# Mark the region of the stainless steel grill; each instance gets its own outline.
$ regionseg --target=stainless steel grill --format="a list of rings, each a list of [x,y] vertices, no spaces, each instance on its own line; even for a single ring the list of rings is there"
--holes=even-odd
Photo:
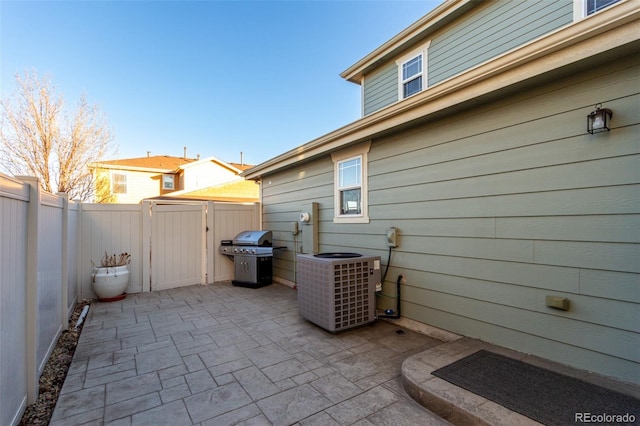
[[[272,259],[273,255],[272,238],[272,231],[247,230],[240,233],[232,240],[223,240],[219,248],[219,252],[225,255],[234,261],[234,278],[231,284],[238,286],[256,288],[268,285],[272,283]]]

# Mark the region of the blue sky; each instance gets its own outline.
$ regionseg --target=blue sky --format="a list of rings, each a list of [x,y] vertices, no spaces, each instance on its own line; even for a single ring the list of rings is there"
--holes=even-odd
[[[338,74],[437,6],[441,1],[379,1],[375,0],[337,1],[16,1],[0,0],[0,95],[3,99],[15,90],[15,73],[33,69],[41,76],[49,76],[69,107],[73,107],[82,93],[106,115],[118,148],[116,158],[145,156],[148,150],[154,155],[182,155],[184,146],[188,147],[188,156],[214,156],[225,161],[238,162],[243,151],[245,163],[258,164],[354,121],[360,117],[360,86],[345,81]]]

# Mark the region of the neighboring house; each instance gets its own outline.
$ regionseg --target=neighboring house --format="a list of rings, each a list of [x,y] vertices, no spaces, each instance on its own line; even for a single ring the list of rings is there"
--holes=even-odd
[[[397,276],[405,275],[401,298],[402,324],[419,328],[437,327],[634,383],[640,383],[640,86],[640,1],[479,1],[449,0],[344,71],[342,77],[361,86],[363,118],[245,171],[242,176],[260,181],[263,228],[274,231],[274,245],[288,246],[274,257],[274,280],[291,284],[296,282],[295,252],[310,252],[315,244],[321,252],[347,251],[378,255],[389,269],[380,303],[392,303]],[[607,132],[587,133],[587,116],[599,105],[614,112]],[[386,230],[398,227],[398,243],[387,266]],[[317,214],[294,235],[292,222],[316,206]],[[568,311],[547,306],[547,295],[570,301]]]
[[[213,157],[201,159],[191,159],[184,157],[160,156],[151,156],[145,157],[113,160],[90,164],[89,167],[94,174],[97,184],[96,192],[98,201],[103,200],[115,203],[137,203],[144,199],[162,196],[168,196],[177,191],[181,192],[199,190],[209,187],[244,180],[238,174],[252,166],[225,162]]]

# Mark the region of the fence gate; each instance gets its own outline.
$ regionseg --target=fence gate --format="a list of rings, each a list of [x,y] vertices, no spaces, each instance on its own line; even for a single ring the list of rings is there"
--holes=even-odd
[[[206,284],[206,203],[165,205],[153,203],[151,207],[151,236],[150,240],[151,250],[151,290],[156,291],[197,284]]]

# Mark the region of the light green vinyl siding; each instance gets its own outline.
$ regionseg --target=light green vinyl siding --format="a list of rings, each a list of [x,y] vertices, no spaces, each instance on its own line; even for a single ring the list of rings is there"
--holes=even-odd
[[[333,162],[327,156],[263,178],[263,229],[274,229],[274,245],[286,245],[289,249],[274,256],[275,278],[295,282],[294,251],[300,247],[301,235],[292,236],[291,225],[308,202],[319,202],[319,251],[352,251],[381,256],[384,269],[387,265],[386,229],[391,226],[399,228],[398,248],[394,248],[383,292],[390,297],[399,273],[407,277],[402,296],[402,316],[433,326],[627,381],[640,382],[640,127],[640,57],[620,58],[604,67],[589,68],[481,106],[372,141],[369,157],[369,224],[337,224],[333,222]],[[612,131],[593,135],[586,133],[586,116],[597,102],[614,111]],[[567,312],[545,307],[546,295],[567,296],[572,306]],[[391,298],[382,297],[378,304],[393,307]]]
[[[509,51],[572,22],[573,16],[573,0],[542,1],[520,0],[502,0],[486,2],[474,11],[434,35],[427,53],[427,88]],[[398,101],[398,67],[394,60],[366,75],[363,84],[363,115],[368,115]]]
[[[433,38],[429,51],[428,72],[429,87],[439,82],[462,72],[572,22],[573,11],[572,0],[543,1],[519,0],[487,2],[487,6],[457,22],[455,26]]]
[[[395,63],[390,63],[385,67],[372,74],[365,79],[363,85],[364,98],[363,112],[365,116],[397,101],[398,99],[398,68]]]
[[[295,252],[300,250],[303,239],[304,226],[300,225],[300,234],[294,236],[291,231],[294,222],[299,222],[299,216],[309,202],[318,202],[325,211],[321,213],[323,217],[327,214],[326,209],[333,208],[333,163],[330,157],[326,157],[321,160],[305,164],[293,169],[265,178],[262,183],[263,211],[263,229],[270,229],[273,233],[273,246],[287,247],[287,250],[279,250],[274,253],[273,266],[273,276],[295,284]]]

